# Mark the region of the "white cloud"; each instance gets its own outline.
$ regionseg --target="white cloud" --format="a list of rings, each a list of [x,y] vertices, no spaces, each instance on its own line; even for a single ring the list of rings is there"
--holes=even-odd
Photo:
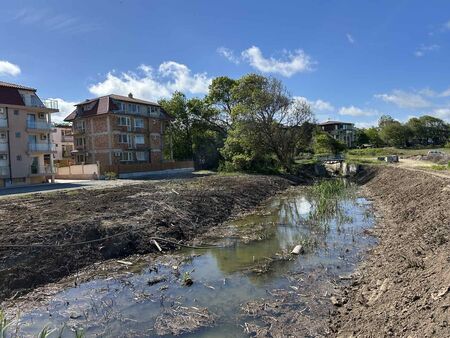
[[[443,25],[443,29],[446,30],[450,30],[450,20],[448,21]]]
[[[354,106],[351,106],[347,107],[341,107],[338,112],[340,115],[344,115],[356,117],[371,116],[376,115],[379,113],[377,111],[371,110],[364,110],[360,108]]]
[[[38,26],[50,31],[54,31],[74,33],[85,33],[90,32],[99,28],[98,22],[89,22],[81,18],[65,14],[57,13],[46,8],[25,8],[14,14],[10,20],[23,25]]]
[[[392,93],[388,94],[387,93],[374,95],[375,97],[384,101],[388,103],[392,103],[402,108],[423,108],[431,106],[431,103],[424,99],[420,94],[416,93],[411,93],[400,90],[393,90]]]
[[[91,93],[98,96],[107,95],[112,93],[126,95],[131,92],[138,98],[150,100],[157,100],[163,97],[168,97],[175,91],[180,91],[192,94],[202,94],[208,92],[208,87],[212,80],[206,73],[200,73],[192,74],[190,69],[184,65],[173,61],[169,61],[161,64],[155,73],[149,65],[141,65],[138,67],[139,73],[131,72],[122,73],[117,75],[113,72],[109,72],[104,80],[92,85],[88,88]]]
[[[346,36],[349,43],[354,44],[356,42],[354,38],[351,34],[347,33]]]
[[[303,50],[297,50],[293,52],[285,51],[285,59],[276,59],[272,57],[268,58],[264,57],[260,49],[256,46],[252,46],[241,53],[243,59],[249,62],[250,65],[256,69],[264,73],[276,73],[288,77],[300,72],[312,71],[315,63]]]
[[[308,100],[308,99],[304,97],[297,96],[293,98],[299,101],[303,101],[310,105],[311,109],[315,112],[326,112],[333,111],[334,109],[333,105],[330,103],[326,101],[320,100],[322,99],[314,100]]]
[[[239,64],[240,62],[240,58],[234,55],[234,51],[225,47],[219,47],[217,50],[217,52],[231,62],[235,64]]]
[[[58,103],[59,112],[57,113],[52,114],[52,121],[55,122],[61,122],[71,113],[75,110],[75,109],[74,105],[80,102],[70,102],[63,100],[65,99],[57,98],[50,98],[50,100],[56,100]]]
[[[449,88],[445,90],[441,93],[440,94],[439,96],[443,97],[447,97],[450,96],[450,88]]]
[[[19,66],[10,62],[0,60],[0,76],[5,75],[16,76],[20,74],[21,72],[21,70]]]
[[[436,51],[440,49],[440,46],[436,44],[428,45],[423,45],[423,44],[419,47],[418,47],[414,54],[417,57],[421,57],[430,52]]]
[[[430,114],[447,121],[448,122],[450,122],[450,108],[437,108]]]
[[[355,126],[358,128],[362,129],[363,128],[365,129],[373,127],[378,125],[378,121],[374,121],[370,122],[355,122]]]

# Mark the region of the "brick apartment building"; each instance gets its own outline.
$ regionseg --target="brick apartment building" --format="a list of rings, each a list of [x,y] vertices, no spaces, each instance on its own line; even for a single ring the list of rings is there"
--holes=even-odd
[[[71,122],[74,138],[74,148],[73,155],[77,164],[91,164],[100,163],[100,172],[112,171],[120,173],[171,169],[186,166],[192,167],[192,163],[182,163],[171,161],[165,161],[163,157],[165,132],[171,119],[161,106],[155,103],[135,98],[131,93],[127,96],[113,95],[113,94],[84,101],[76,105],[76,109],[64,121]]]
[[[0,82],[0,187],[14,185],[40,183],[48,181],[54,175],[53,159],[52,154],[56,151],[51,141],[51,134],[53,130],[51,122],[51,114],[58,111],[57,102],[52,100],[41,100],[36,93],[36,89],[15,84]]]

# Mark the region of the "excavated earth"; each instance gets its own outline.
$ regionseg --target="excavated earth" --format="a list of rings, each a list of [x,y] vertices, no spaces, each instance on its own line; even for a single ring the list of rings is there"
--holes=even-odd
[[[374,232],[380,242],[367,256],[366,260],[359,269],[350,285],[343,289],[344,297],[331,317],[332,335],[340,337],[450,337],[450,180],[427,173],[390,167],[368,170],[361,179],[365,195],[373,200],[376,213],[380,217]]]
[[[174,180],[161,183],[149,182],[114,188],[100,189],[86,189],[24,196],[0,200],[0,301],[12,297],[22,294],[40,285],[56,281],[77,271],[93,263],[109,259],[153,252],[158,250],[150,237],[158,237],[182,243],[201,244],[202,236],[213,227],[217,226],[229,219],[251,210],[270,196],[290,186],[290,181],[282,178],[270,176],[237,175],[223,176],[218,175],[193,179]],[[173,244],[159,240],[159,244],[164,250],[176,248]],[[72,245],[81,242],[85,244]]]

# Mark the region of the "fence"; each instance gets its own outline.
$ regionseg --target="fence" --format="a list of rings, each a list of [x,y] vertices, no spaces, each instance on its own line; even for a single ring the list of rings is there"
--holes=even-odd
[[[119,174],[136,173],[148,172],[157,171],[179,169],[193,169],[194,165],[193,161],[169,161],[165,162],[145,163],[126,164],[108,165],[103,165],[101,168],[101,173],[103,174],[107,172],[114,172]]]
[[[59,179],[86,179],[90,180],[94,179],[98,179],[99,171],[100,173],[99,163],[95,164],[91,164],[71,165],[63,167],[58,167],[55,178]]]

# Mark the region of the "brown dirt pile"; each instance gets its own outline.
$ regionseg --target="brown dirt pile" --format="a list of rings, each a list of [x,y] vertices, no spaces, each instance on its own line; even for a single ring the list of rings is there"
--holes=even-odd
[[[382,215],[375,231],[380,243],[369,253],[367,261],[359,268],[360,276],[345,290],[348,294],[348,302],[337,309],[332,320],[332,329],[335,335],[341,337],[368,337],[391,336],[414,337],[450,337],[450,180],[424,173],[389,167],[384,167],[368,173],[368,182],[363,186],[367,196],[373,199],[376,212]]]
[[[236,175],[238,176],[215,176],[186,180],[176,180],[159,183],[150,182],[116,188],[72,191],[5,199],[0,201],[0,300],[49,282],[53,282],[95,262],[118,257],[123,257],[136,253],[146,253],[158,250],[148,237],[156,236],[189,243],[199,239],[209,229],[220,224],[230,218],[252,209],[268,197],[289,186],[289,181],[278,177]],[[119,233],[125,233],[104,241],[80,246],[41,248],[26,247],[12,248],[1,246],[7,244],[37,244],[71,243],[94,240]],[[165,249],[171,249],[175,246],[165,243],[158,243]]]

